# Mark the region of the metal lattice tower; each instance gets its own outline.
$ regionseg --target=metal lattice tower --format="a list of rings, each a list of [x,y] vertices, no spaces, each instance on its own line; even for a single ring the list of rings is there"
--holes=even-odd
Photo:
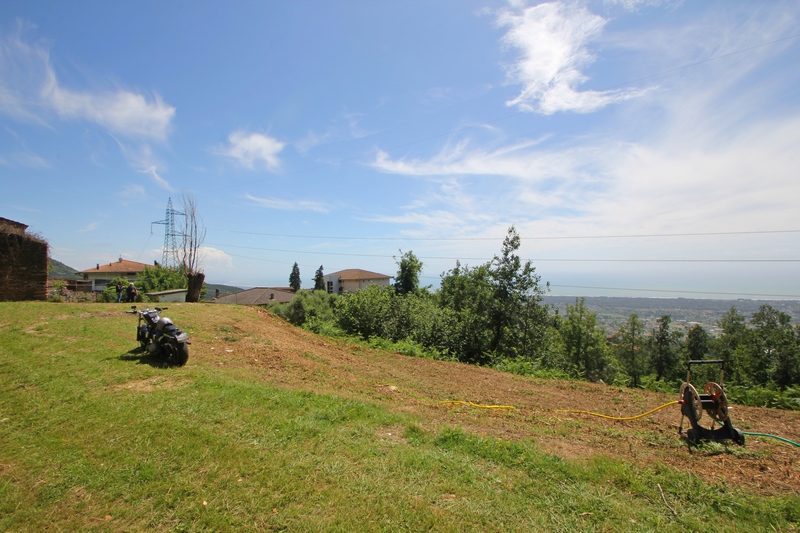
[[[167,205],[165,219],[160,221],[151,222],[151,232],[152,230],[152,224],[159,224],[165,226],[164,235],[164,242],[161,265],[166,268],[176,267],[180,265],[177,243],[177,237],[181,234],[175,230],[175,216],[186,216],[183,212],[178,211],[174,209],[170,197]]]

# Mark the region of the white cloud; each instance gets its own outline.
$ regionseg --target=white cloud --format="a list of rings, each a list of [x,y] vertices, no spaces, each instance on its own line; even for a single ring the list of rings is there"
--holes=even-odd
[[[295,201],[270,198],[259,198],[246,193],[245,198],[256,205],[270,209],[296,211],[310,211],[324,213],[328,212],[328,206],[318,202],[303,200],[295,200]]]
[[[149,175],[154,184],[163,189],[171,192],[175,190],[169,183],[169,182],[160,176],[156,167],[151,165],[149,167],[139,170],[139,172]]]
[[[581,91],[577,89],[589,79],[582,71],[595,60],[587,45],[601,34],[606,21],[579,4],[568,2],[551,2],[528,7],[523,5],[519,11],[505,10],[498,14],[497,23],[501,26],[509,28],[503,39],[506,46],[519,52],[519,57],[508,69],[509,81],[523,85],[517,98],[508,101],[507,105],[547,115],[562,111],[572,111],[584,113],[595,111],[608,105],[640,95],[642,91],[632,90]]]
[[[19,120],[47,124],[54,116],[68,120],[80,120],[94,123],[115,134],[133,138],[163,140],[168,136],[176,108],[164,103],[158,95],[148,99],[142,94],[119,88],[95,92],[65,87],[60,83],[51,64],[49,50],[41,44],[28,44],[21,36],[24,28],[19,27],[15,35],[0,36],[0,112]]]
[[[258,133],[249,133],[239,130],[228,135],[229,145],[218,150],[220,154],[233,158],[246,168],[253,169],[261,163],[270,171],[275,172],[280,169],[280,161],[277,155],[284,149],[285,143],[271,137]]]

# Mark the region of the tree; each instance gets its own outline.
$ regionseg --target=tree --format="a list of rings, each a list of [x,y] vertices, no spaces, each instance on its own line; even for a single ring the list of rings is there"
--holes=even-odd
[[[326,289],[324,280],[323,265],[320,266],[315,273],[313,280],[314,280],[314,291],[325,291]]]
[[[651,367],[655,370],[657,381],[673,375],[678,367],[678,355],[676,349],[676,345],[679,338],[679,333],[670,331],[671,316],[667,315],[663,315],[657,320],[658,326],[653,330],[648,342]]]
[[[472,268],[462,267],[458,261],[452,270],[442,274],[441,287],[437,294],[440,308],[446,322],[444,343],[446,351],[452,354],[462,363],[485,364],[491,361],[489,347],[491,327],[489,313],[492,306],[493,290],[488,264]]]
[[[186,302],[199,302],[205,276],[202,270],[202,259],[201,248],[206,236],[206,230],[198,213],[196,201],[191,195],[181,193],[181,204],[184,215],[184,224],[182,234],[182,247],[180,251],[181,270],[187,278],[187,289]]]
[[[707,332],[701,325],[696,324],[689,329],[686,335],[684,346],[684,349],[688,360],[702,360],[710,350],[710,338]]]
[[[401,259],[394,258],[398,266],[397,274],[394,286],[397,293],[402,295],[416,292],[419,284],[419,274],[422,270],[423,264],[410,250],[403,255],[401,250]]]
[[[540,346],[547,323],[546,308],[540,305],[545,290],[540,287],[540,278],[529,260],[523,262],[517,254],[521,244],[521,240],[513,224],[509,229],[503,243],[500,256],[495,256],[490,265],[489,273],[494,287],[494,296],[490,313],[492,333],[490,344],[490,351],[509,357],[534,354]]]
[[[645,372],[645,364],[642,338],[643,332],[643,324],[636,313],[632,313],[625,324],[621,328],[619,333],[620,339],[618,346],[618,352],[620,360],[625,371],[631,379],[633,387],[638,387]]]
[[[138,282],[142,293],[163,291],[177,289],[185,289],[188,285],[188,279],[180,267],[172,268],[167,268],[160,265],[156,265],[152,267],[146,267],[142,273],[140,281]],[[124,285],[128,284],[126,279]]]
[[[289,285],[293,292],[296,292],[300,290],[301,286],[300,271],[297,262],[295,262],[292,269],[289,279]]]
[[[751,330],[748,349],[749,359],[749,373],[756,384],[766,385],[771,382],[783,389],[793,384],[800,382],[800,343],[795,330],[791,324],[791,316],[783,312],[776,310],[769,305],[762,305],[757,312],[753,314],[750,324]]]
[[[561,325],[561,334],[564,345],[564,350],[571,372],[587,379],[597,380],[605,365],[605,338],[597,327],[596,314],[588,310],[585,306],[585,298],[576,299],[575,305],[566,305],[566,316]]]
[[[714,351],[724,362],[726,375],[726,379],[739,380],[745,378],[746,368],[748,331],[745,317],[737,311],[736,307],[731,307],[718,321],[717,326],[721,329],[721,333],[712,343]]]

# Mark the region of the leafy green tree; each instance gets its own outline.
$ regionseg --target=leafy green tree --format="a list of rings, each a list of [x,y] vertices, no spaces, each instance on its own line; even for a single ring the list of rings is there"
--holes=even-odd
[[[710,350],[710,337],[707,331],[699,324],[694,324],[687,332],[683,346],[686,360],[703,360]]]
[[[335,311],[337,324],[345,333],[358,335],[367,340],[373,337],[382,337],[393,341],[390,334],[393,310],[393,300],[396,295],[393,288],[371,284],[364,289],[354,293],[347,293],[339,297],[335,306]]]
[[[152,267],[146,267],[143,272],[137,284],[141,293],[162,291],[188,288],[188,276],[182,271],[181,267],[166,268],[160,265]],[[126,282],[123,286],[127,286]]]
[[[747,346],[749,334],[745,317],[737,311],[736,307],[731,307],[720,319],[716,324],[721,330],[721,334],[711,342],[714,351],[724,362],[726,374],[726,378],[734,381],[749,380],[745,375],[747,360]]]
[[[545,291],[540,285],[540,277],[536,272],[530,261],[523,262],[517,254],[521,244],[521,240],[513,224],[509,229],[503,243],[500,256],[496,255],[490,265],[489,273],[493,288],[493,297],[489,315],[491,324],[490,351],[505,357],[532,356],[540,349],[547,323],[547,312],[545,307],[540,304]]]
[[[570,367],[569,371],[574,375],[591,380],[598,380],[606,364],[605,357],[605,337],[597,327],[596,314],[588,310],[585,305],[585,298],[576,299],[575,305],[566,305],[566,317],[561,323],[560,329],[566,358]]]
[[[442,310],[445,324],[447,352],[453,355],[461,362],[476,364],[488,364],[491,360],[490,348],[491,332],[490,311],[493,305],[493,287],[488,264],[470,268],[457,262],[455,267],[442,275],[441,286],[438,292],[439,306]]]
[[[417,292],[419,285],[419,275],[424,264],[416,257],[411,250],[403,254],[401,249],[401,256],[399,260],[395,257],[398,268],[394,286],[397,293],[402,295]]]
[[[314,278],[314,291],[325,291],[326,289],[324,280],[323,265],[320,266],[315,273]]]
[[[289,279],[289,285],[293,292],[299,291],[301,287],[301,283],[300,272],[297,262],[295,262],[292,269]]]
[[[763,305],[754,313],[750,322],[751,330],[748,346],[749,364],[749,373],[756,384],[767,385],[771,382],[783,389],[789,386],[800,382],[800,344],[796,331],[791,324],[791,317],[786,313],[776,310],[769,305]]]
[[[631,385],[634,387],[640,387],[642,377],[645,375],[645,356],[643,348],[643,324],[636,313],[632,313],[626,322],[620,329],[619,335],[620,341],[617,347],[619,359],[624,370],[631,379]]]
[[[648,340],[647,345],[649,350],[651,368],[655,371],[657,380],[672,376],[677,372],[679,360],[677,350],[677,346],[680,339],[680,334],[670,330],[671,317],[668,315],[662,315],[657,322],[658,326],[654,328]]]

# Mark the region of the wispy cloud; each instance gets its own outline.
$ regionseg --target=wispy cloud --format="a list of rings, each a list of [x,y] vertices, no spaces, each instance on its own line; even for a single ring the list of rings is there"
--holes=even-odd
[[[520,54],[508,68],[508,78],[511,83],[522,85],[522,90],[516,98],[508,101],[507,105],[547,115],[563,111],[572,111],[584,113],[595,111],[613,103],[625,100],[641,94],[642,90],[578,90],[589,79],[582,71],[595,60],[587,45],[600,36],[607,21],[600,16],[592,13],[579,3],[557,1],[530,6],[520,3],[522,7],[503,10],[498,13],[497,25],[509,28],[503,39],[504,46]]]
[[[243,166],[251,170],[263,165],[268,170],[274,172],[280,170],[280,160],[278,156],[285,146],[285,143],[274,138],[260,133],[250,133],[239,130],[230,134],[228,138],[229,144],[215,151],[220,154],[234,159]]]
[[[145,197],[145,192],[144,187],[138,184],[130,184],[118,192],[118,196],[125,198],[132,199],[141,199]]]
[[[151,182],[160,188],[171,192],[176,189],[160,174],[164,171],[164,166],[154,154],[151,147],[148,143],[144,143],[133,146],[127,143],[115,138],[121,151],[132,167],[136,172],[150,176]]]
[[[163,189],[171,192],[175,190],[169,183],[168,181],[163,178],[159,175],[158,170],[155,166],[150,166],[138,171],[142,173],[150,176],[152,182],[159,187]]]
[[[361,139],[375,133],[362,127],[359,122],[360,114],[347,111],[344,111],[339,118],[335,120],[325,129],[321,131],[309,131],[305,137],[292,144],[301,152],[306,152],[317,146],[327,144]]]
[[[26,28],[21,22],[14,34],[0,36],[0,112],[17,120],[46,124],[55,118],[66,120],[79,120],[94,123],[114,134],[141,139],[164,140],[168,135],[176,108],[167,104],[157,95],[148,98],[141,94],[126,89],[116,88],[99,91],[89,91],[66,87],[60,82],[51,63],[49,49],[40,43],[31,44],[23,39]]]
[[[308,211],[324,213],[329,211],[329,207],[324,204],[317,202],[305,200],[287,200],[272,198],[267,198],[257,197],[249,194],[245,194],[245,198],[249,201],[258,206],[270,209],[293,211]]]
[[[93,222],[89,223],[78,231],[82,233],[91,232],[96,231],[98,224],[97,222]]]

